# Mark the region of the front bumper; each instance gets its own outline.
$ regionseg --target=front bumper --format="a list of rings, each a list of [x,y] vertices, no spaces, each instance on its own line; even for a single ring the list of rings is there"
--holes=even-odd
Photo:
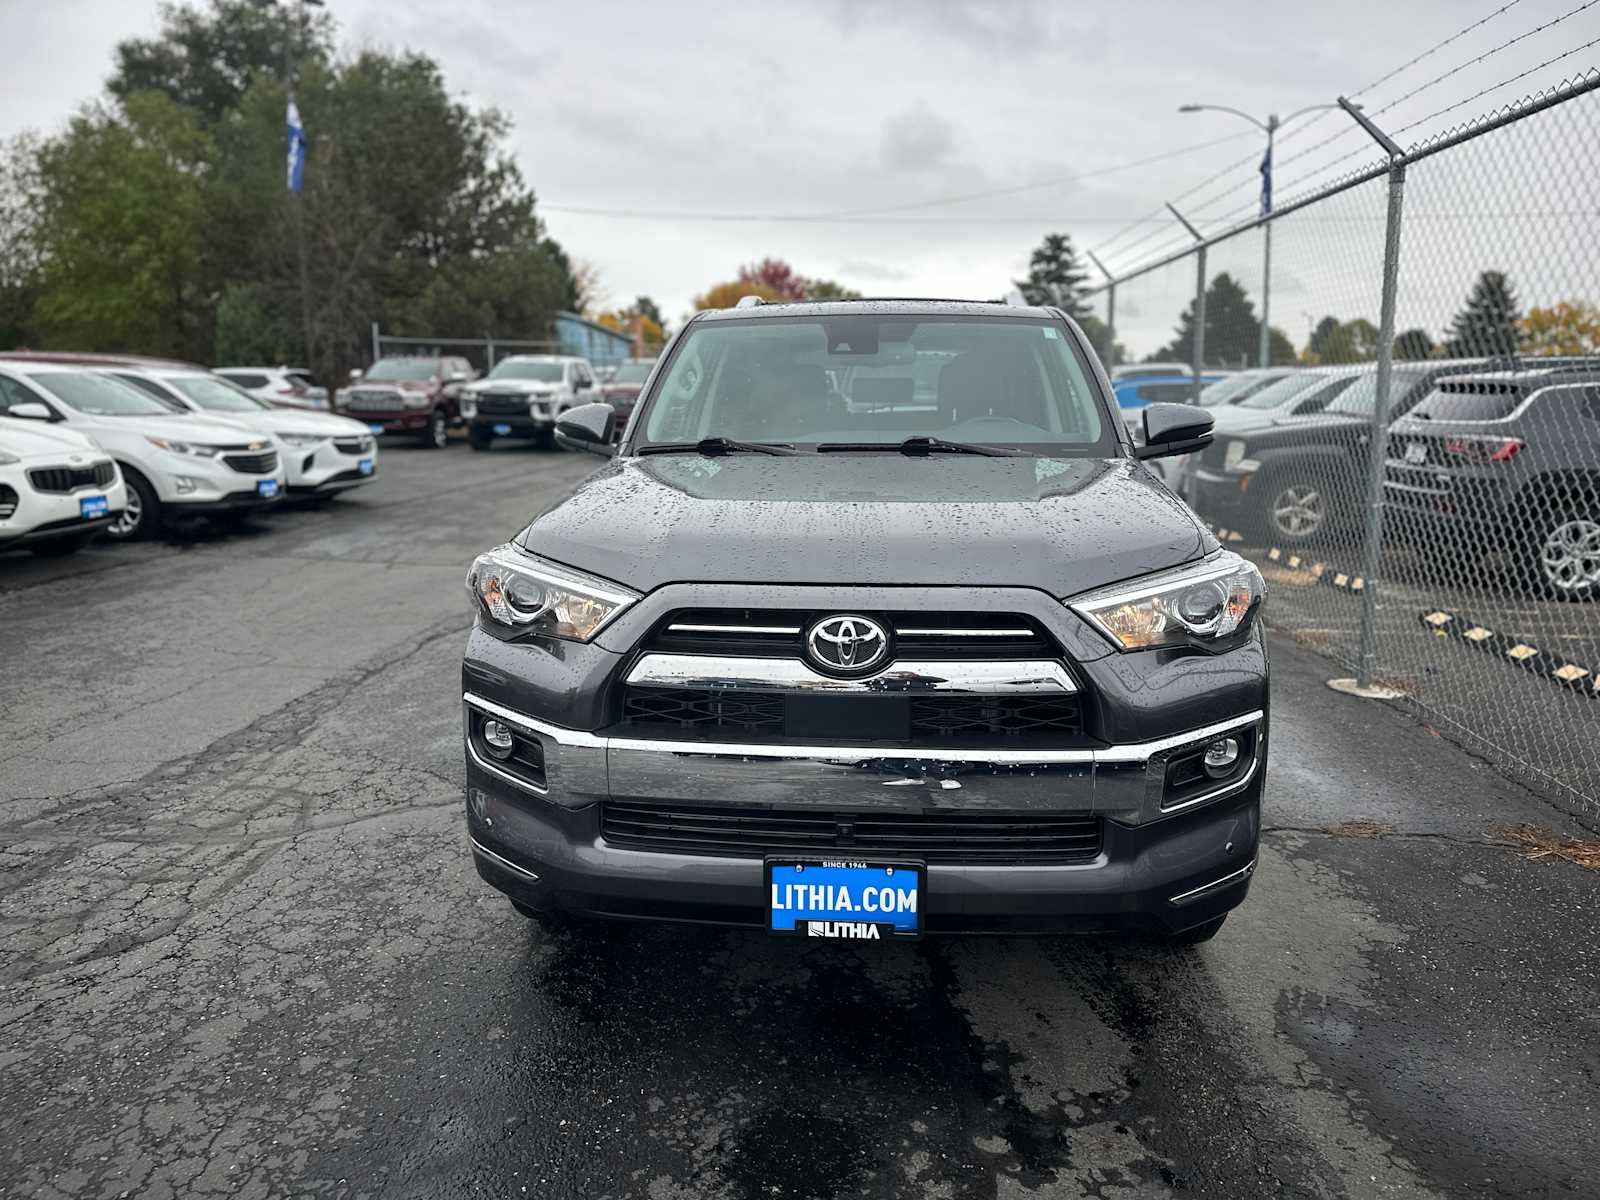
[[[237,491],[221,495],[195,499],[181,497],[164,503],[177,513],[187,515],[203,515],[253,511],[269,508],[281,502],[287,491],[280,485],[278,493],[270,497],[263,496],[257,491]]]
[[[681,800],[698,805],[734,804],[861,814],[912,813],[1103,814],[1101,849],[1092,860],[1068,863],[928,863],[925,924],[929,932],[1149,929],[1177,931],[1212,919],[1244,900],[1255,856],[1266,749],[1266,716],[1260,710],[1154,742],[1083,749],[1020,751],[929,750],[741,744],[718,745],[601,736],[555,727],[468,693],[466,708],[504,720],[541,742],[546,774],[542,789],[502,769],[467,742],[467,818],[475,862],[482,878],[527,905],[600,915],[758,926],[763,922],[763,858],[622,849],[606,844],[600,808],[608,800]],[[1253,733],[1250,758],[1235,779],[1163,808],[1167,760],[1223,734]]]
[[[500,415],[480,413],[471,419],[470,426],[473,433],[482,436],[533,438],[551,433],[555,425],[555,418],[544,415]]]
[[[120,474],[108,486],[86,486],[64,493],[37,491],[28,480],[26,471],[35,467],[60,465],[51,458],[0,468],[0,484],[15,494],[15,506],[9,516],[0,520],[0,549],[89,533],[106,527],[121,513],[126,503],[126,486]],[[103,496],[108,507],[106,516],[84,519],[81,500]]]
[[[1182,490],[1185,501],[1200,514],[1214,522],[1226,525],[1235,524],[1250,509],[1249,488],[1252,474],[1224,472],[1202,467],[1194,467],[1186,471],[1182,478]]]
[[[391,433],[417,433],[427,428],[432,418],[432,407],[394,412],[368,412],[347,409],[341,414],[367,425],[373,434]]]
[[[378,463],[376,446],[364,453],[345,453],[329,442],[309,449],[285,449],[284,457],[288,470],[288,490],[295,495],[315,495],[361,486],[376,479]],[[358,464],[368,461],[369,469],[363,472]]]

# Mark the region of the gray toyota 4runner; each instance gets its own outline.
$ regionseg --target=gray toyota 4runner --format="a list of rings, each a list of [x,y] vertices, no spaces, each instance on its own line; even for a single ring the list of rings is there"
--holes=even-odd
[[[1258,571],[1219,544],[1140,460],[1203,448],[1211,433],[1207,410],[1158,403],[1145,410],[1145,446],[1131,444],[1105,377],[1078,326],[1057,310],[934,300],[745,306],[695,315],[668,346],[618,444],[610,404],[567,412],[558,436],[610,460],[510,541],[479,556],[466,579],[478,615],[463,660],[467,827],[477,871],[527,917],[612,916],[748,925],[787,935],[886,939],[940,932],[1145,930],[1186,943],[1210,938],[1245,895],[1256,861],[1268,728],[1268,678]]]

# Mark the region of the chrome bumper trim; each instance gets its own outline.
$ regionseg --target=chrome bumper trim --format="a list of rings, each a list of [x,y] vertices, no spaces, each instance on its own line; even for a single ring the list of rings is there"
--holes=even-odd
[[[1253,859],[1242,868],[1196,888],[1169,898],[1168,903],[1174,906],[1183,906],[1216,892],[1244,882],[1249,879],[1256,867],[1258,860]]]
[[[469,835],[469,840],[473,853],[484,857],[507,870],[533,882],[542,882],[538,875],[490,850]]]
[[[1062,665],[1052,661],[926,661],[900,660],[868,678],[844,679],[823,675],[798,659],[669,654],[643,654],[625,679],[630,685],[718,690],[748,688],[789,692],[840,694],[947,693],[982,695],[1025,694],[1074,694],[1078,688]]]
[[[1224,721],[1157,740],[1098,748],[1045,750],[958,749],[820,745],[807,746],[757,743],[717,743],[683,740],[606,737],[550,724],[467,692],[461,698],[467,704],[562,745],[595,749],[642,750],[682,755],[725,755],[826,760],[832,762],[876,760],[947,762],[989,762],[1017,766],[1041,763],[1141,764],[1163,752],[1261,722],[1265,714],[1259,709]]]

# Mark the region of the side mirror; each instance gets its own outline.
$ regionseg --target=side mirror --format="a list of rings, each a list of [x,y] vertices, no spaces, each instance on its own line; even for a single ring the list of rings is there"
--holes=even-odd
[[[555,433],[557,442],[568,449],[577,449],[607,456],[614,455],[616,451],[612,441],[616,418],[615,410],[608,403],[592,403],[574,407],[561,414],[557,420]]]
[[[11,417],[35,420],[53,421],[55,417],[47,406],[40,402],[28,401],[11,405],[7,411]]]
[[[1201,450],[1211,444],[1214,419],[1210,411],[1193,405],[1158,402],[1147,405],[1143,411],[1144,445],[1135,447],[1135,458],[1144,459],[1185,454]]]

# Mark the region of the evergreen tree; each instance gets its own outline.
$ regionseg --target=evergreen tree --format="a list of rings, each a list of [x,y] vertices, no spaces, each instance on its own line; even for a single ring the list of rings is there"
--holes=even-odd
[[[1259,357],[1260,322],[1244,288],[1224,271],[1212,280],[1206,292],[1205,366],[1227,366],[1256,365]],[[1192,300],[1182,313],[1173,341],[1153,354],[1150,361],[1191,361],[1193,356],[1195,314]],[[1291,364],[1297,361],[1293,345],[1281,331],[1274,328],[1270,332],[1269,355],[1272,364]]]
[[[1414,328],[1402,332],[1395,337],[1393,349],[1393,358],[1397,360],[1424,360],[1432,356],[1436,348],[1426,329]]]
[[[1484,271],[1477,278],[1465,306],[1455,317],[1446,332],[1445,350],[1448,357],[1510,356],[1516,353],[1520,344],[1518,324],[1521,315],[1514,291],[1506,275],[1498,271]]]
[[[1081,263],[1070,235],[1052,233],[1047,235],[1031,256],[1026,279],[1013,281],[1027,304],[1056,306],[1078,320],[1091,313],[1083,297],[1088,273]]]

